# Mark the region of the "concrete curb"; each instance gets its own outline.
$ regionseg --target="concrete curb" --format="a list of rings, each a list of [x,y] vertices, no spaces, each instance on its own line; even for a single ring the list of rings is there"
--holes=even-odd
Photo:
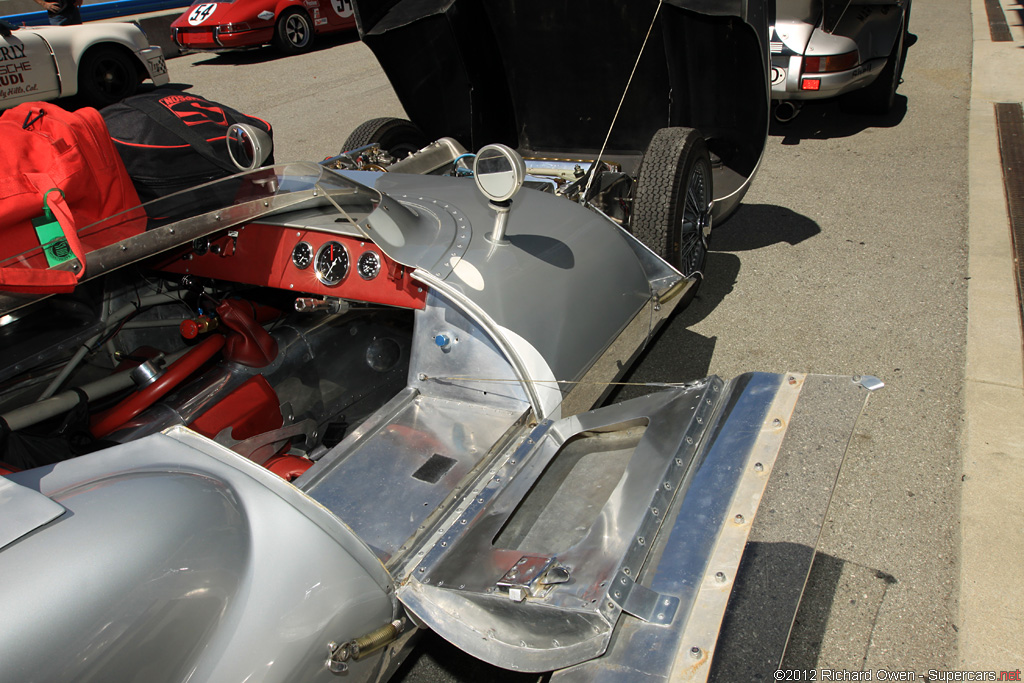
[[[1024,566],[1024,513],[1019,492],[1024,489],[1024,369],[1020,318],[1014,274],[1013,255],[993,104],[1024,101],[1024,55],[1021,50],[1024,36],[1017,13],[1007,13],[1014,42],[991,41],[984,0],[972,0],[974,40],[969,133],[969,195],[970,209],[967,361],[965,379],[966,426],[963,447],[963,476],[961,515],[961,560],[958,664],[964,671],[994,671],[1018,669],[1024,657]]]

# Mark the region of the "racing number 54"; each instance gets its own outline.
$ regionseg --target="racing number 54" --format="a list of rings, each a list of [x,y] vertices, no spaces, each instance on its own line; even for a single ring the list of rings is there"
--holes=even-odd
[[[190,24],[199,24],[206,20],[212,13],[215,8],[215,3],[205,3],[196,6],[189,16],[188,20]]]

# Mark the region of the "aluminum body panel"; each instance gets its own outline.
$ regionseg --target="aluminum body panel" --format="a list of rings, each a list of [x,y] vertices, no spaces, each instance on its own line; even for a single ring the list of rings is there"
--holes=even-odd
[[[201,680],[326,681],[335,679],[324,667],[327,642],[356,638],[396,618],[390,578],[368,548],[335,518],[280,478],[187,429],[178,429],[55,465],[10,475],[10,479],[53,498],[70,512],[0,552],[0,566],[8,580],[0,590],[5,609],[0,680],[161,681]],[[379,662],[372,657],[352,667],[357,678],[369,678]]]
[[[3,520],[3,524],[0,528],[0,550],[5,547],[64,514],[66,508],[37,492],[13,482],[0,476],[0,516]]]
[[[405,549],[404,544],[490,451],[492,446],[519,418],[525,406],[517,412],[420,395],[407,391],[385,407],[386,419],[355,438],[346,439],[321,459],[323,464],[297,482],[306,493],[336,515],[365,540],[383,562],[389,562],[395,554]]]
[[[415,317],[416,332],[413,336],[408,385],[424,395],[494,407],[520,413],[533,403],[527,390],[532,388],[539,393],[545,389],[520,380],[504,352],[496,346],[490,334],[448,300],[431,289],[428,293],[424,309],[417,311]],[[449,345],[442,347],[437,345],[436,340],[439,335],[449,338]]]
[[[485,313],[528,366],[533,381],[578,380],[651,298],[651,282],[621,229],[603,217],[545,193],[525,189],[513,200],[506,244],[493,244],[485,237],[493,227],[494,213],[470,180],[460,186],[442,178],[384,174],[377,179],[375,188],[415,207],[433,204],[435,194],[446,198],[435,212],[437,244],[447,244],[446,259],[435,261],[436,245],[416,252],[406,246],[404,234],[399,237],[376,225],[377,211],[367,220],[369,236],[388,256],[403,264],[426,270]],[[460,229],[455,231],[447,226],[449,216]]]
[[[605,672],[598,680],[635,680],[614,674],[623,665],[652,676],[677,672],[691,663],[675,657],[688,628],[698,625],[710,653],[729,591],[710,601],[701,590],[710,567],[734,575],[763,488],[803,385],[801,376],[752,374],[725,384],[717,379],[648,396],[553,423],[543,421],[534,431],[515,440],[467,493],[466,504],[443,519],[428,534],[420,553],[400,573],[406,577],[398,596],[412,613],[453,643],[477,657],[506,668],[541,672],[576,665],[604,653],[616,625],[638,625],[636,652],[642,652],[643,663],[601,659],[571,670],[570,680],[592,680],[598,670]],[[578,479],[566,478],[532,524],[543,533],[527,533],[511,548],[494,541],[518,507],[551,463],[565,457],[565,445],[586,432],[634,429],[647,425],[606,500],[589,501],[601,507],[588,526],[561,537],[555,528],[568,516],[558,500],[578,495]],[[516,567],[535,567],[538,573],[560,567],[569,580],[519,589],[510,580]],[[585,471],[597,465],[583,458],[577,467]],[[551,538],[564,538],[565,546],[552,545]],[[620,634],[614,643],[633,642]],[[577,506],[587,507],[585,496]]]

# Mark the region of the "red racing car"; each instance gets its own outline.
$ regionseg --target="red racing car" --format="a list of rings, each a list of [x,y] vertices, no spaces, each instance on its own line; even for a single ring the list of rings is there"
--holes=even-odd
[[[172,37],[183,50],[219,52],[231,49],[258,47],[272,43],[285,54],[298,54],[311,49],[315,34],[323,34],[356,28],[352,0],[213,0],[196,0],[187,11],[174,21],[171,28]]]

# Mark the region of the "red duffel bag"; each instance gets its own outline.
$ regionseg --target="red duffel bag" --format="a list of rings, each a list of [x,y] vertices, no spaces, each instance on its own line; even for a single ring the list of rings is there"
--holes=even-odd
[[[0,290],[41,294],[71,292],[84,272],[84,257],[91,251],[145,231],[145,214],[141,210],[127,211],[140,204],[136,191],[112,142],[103,119],[97,110],[87,107],[72,113],[49,103],[26,103],[0,114]],[[66,261],[72,261],[71,270],[53,268]]]

